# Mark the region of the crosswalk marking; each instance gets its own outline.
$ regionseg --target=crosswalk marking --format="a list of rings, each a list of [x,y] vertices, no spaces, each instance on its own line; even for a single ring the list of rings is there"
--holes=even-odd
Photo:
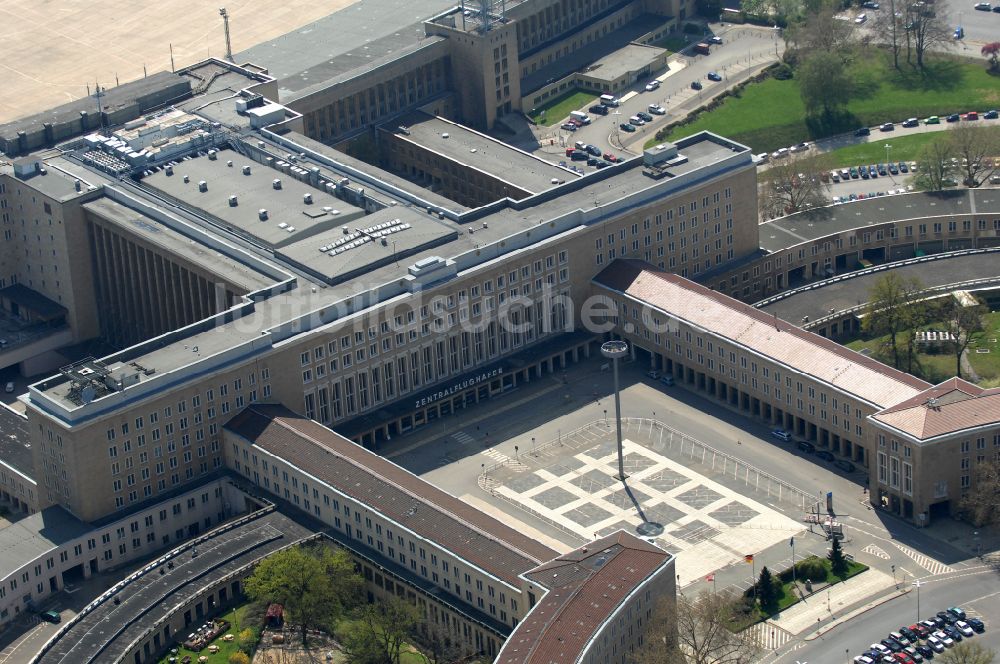
[[[949,573],[955,571],[952,567],[917,552],[907,547],[896,542],[892,542],[894,546],[919,565],[934,575]]]
[[[476,440],[471,436],[463,431],[459,431],[451,435],[452,438],[462,445],[466,445]]]
[[[792,635],[782,628],[777,626],[770,622],[761,622],[749,628],[751,637],[762,648],[769,650],[776,650],[784,645],[791,640]]]
[[[505,463],[509,461],[510,457],[495,449],[491,447],[486,449],[481,452],[498,463]]]
[[[862,549],[863,552],[885,560],[890,560],[890,555],[885,551],[876,545],[874,544],[870,544]]]

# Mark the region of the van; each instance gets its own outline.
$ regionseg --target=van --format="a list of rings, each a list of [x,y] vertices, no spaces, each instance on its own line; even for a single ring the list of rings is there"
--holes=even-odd
[[[620,104],[620,100],[616,97],[612,95],[608,94],[600,95],[600,103],[605,106],[618,107]]]
[[[588,110],[591,114],[592,113],[604,116],[608,115],[609,111],[608,107],[602,104],[592,105]]]
[[[585,125],[591,124],[591,120],[587,114],[581,111],[572,111],[569,118],[577,120]]]
[[[791,435],[786,431],[782,429],[775,429],[771,431],[771,436],[780,440],[784,442],[791,442]]]

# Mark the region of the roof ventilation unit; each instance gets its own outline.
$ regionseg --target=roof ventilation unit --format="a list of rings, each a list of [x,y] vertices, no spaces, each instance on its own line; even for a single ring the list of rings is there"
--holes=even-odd
[[[189,183],[190,181],[190,179],[188,175],[184,175],[183,178],[183,182],[185,183]]]
[[[208,156],[209,160],[213,160],[213,161],[217,159],[217,151],[214,149],[210,149],[208,152]]]
[[[167,176],[172,176],[173,174],[173,166],[169,164],[167,165],[166,165],[164,169]]]
[[[276,179],[272,180],[272,185],[273,189],[278,190],[282,189],[282,184],[281,179]]]
[[[311,205],[313,202],[312,194],[307,192],[303,194],[303,203],[309,205]]]
[[[203,180],[199,181],[198,186],[199,192],[207,192],[208,188],[207,181]]]
[[[245,164],[242,168],[242,173],[245,175],[250,175],[251,173],[251,166]]]
[[[236,195],[230,195],[228,199],[229,206],[232,207],[236,207],[238,204],[238,199]]]
[[[260,221],[266,221],[268,218],[268,212],[267,210],[262,208],[258,212],[258,216]]]
[[[232,160],[227,160],[226,164],[228,168],[229,167],[232,168],[233,164]]]

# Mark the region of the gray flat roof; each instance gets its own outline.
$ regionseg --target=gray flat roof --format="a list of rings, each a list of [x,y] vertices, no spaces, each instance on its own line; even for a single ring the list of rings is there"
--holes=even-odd
[[[42,510],[13,523],[0,530],[0,579],[5,578],[23,566],[67,542],[79,537],[90,531],[90,527],[60,506],[56,505]]]
[[[760,225],[760,246],[771,253],[833,234],[861,227],[925,217],[980,213],[989,214],[1000,214],[1000,190],[993,189],[961,190],[933,193],[917,193],[880,197],[812,210],[780,218]]]
[[[186,259],[249,293],[264,288],[274,283],[273,279],[249,266],[238,262],[183,235],[161,223],[107,198],[102,198],[85,204],[84,208],[106,220],[122,227],[132,234],[140,236],[149,243],[165,248],[173,255]]]
[[[248,62],[266,67],[270,75],[278,79],[281,101],[287,103],[296,99],[302,91],[354,70],[370,67],[374,61],[418,44],[425,36],[422,21],[453,6],[455,0],[360,0],[327,16],[294,31],[257,45],[235,55],[236,62]]]
[[[617,50],[603,57],[587,68],[586,76],[608,81],[614,81],[626,74],[635,72],[652,63],[658,57],[665,52],[666,49],[634,43],[630,43]]]
[[[33,477],[34,473],[29,434],[26,419],[6,406],[0,405],[0,458],[5,463],[26,476]]]
[[[876,281],[886,273],[884,268],[844,279],[822,281],[811,285],[809,289],[800,291],[759,308],[797,325],[808,326],[803,320],[805,316],[814,321],[830,314],[831,309],[839,312],[868,302],[870,290]],[[1000,281],[1000,249],[986,253],[931,256],[919,262],[888,268],[904,279],[915,277],[927,288],[931,288],[982,279],[994,279]]]
[[[303,182],[298,181],[294,176],[255,162],[231,150],[218,151],[216,160],[200,157],[179,161],[174,167],[174,175],[167,175],[165,168],[143,179],[144,183],[194,208],[210,213],[238,233],[250,236],[269,246],[285,246],[298,240],[352,221],[364,214],[362,210]],[[260,209],[267,209],[268,219],[262,222],[257,215]],[[229,206],[229,195],[237,195],[238,206]],[[198,183],[204,180],[209,190],[200,193]],[[272,181],[281,179],[281,190],[273,189]],[[313,204],[303,203],[304,194],[312,195]],[[244,175],[242,169],[246,165],[251,167],[250,175]],[[323,212],[327,207],[331,208],[331,213]]]
[[[349,232],[345,234],[339,227],[300,241],[279,250],[276,254],[312,271],[326,280],[333,280],[342,275],[356,275],[393,260],[411,262],[409,258],[420,248],[441,244],[457,236],[458,230],[418,210],[397,206],[383,209],[359,219],[347,226]],[[373,239],[362,240],[367,236]]]
[[[12,167],[5,164],[0,166],[0,173],[7,174],[42,194],[61,202],[65,202],[75,198],[91,194],[91,190],[85,185],[81,186],[81,191],[77,191],[75,187],[76,177],[60,169],[69,163],[55,152],[47,151],[38,155],[37,159],[41,160],[46,171],[45,175],[38,173],[25,179],[16,178]]]
[[[521,79],[522,96],[526,96],[546,84],[562,78],[574,72],[583,70],[588,64],[612,54],[666,21],[664,17],[653,14],[643,14],[615,30],[593,41],[584,48],[578,49],[569,54],[565,54]]]
[[[531,193],[538,193],[556,186],[551,180],[562,182],[578,178],[577,173],[561,167],[459,124],[423,113],[412,113],[400,120],[400,125],[406,127],[408,134],[396,129],[395,136],[400,140],[413,143],[423,149],[435,152],[451,160],[490,175]]]

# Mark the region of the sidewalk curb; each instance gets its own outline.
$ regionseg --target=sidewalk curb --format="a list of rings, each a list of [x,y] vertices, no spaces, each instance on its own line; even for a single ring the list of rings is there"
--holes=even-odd
[[[802,639],[804,641],[809,642],[821,637],[838,626],[892,600],[906,595],[910,592],[910,588],[905,588],[896,590],[887,596],[868,603],[843,615],[835,620],[821,627]]]

